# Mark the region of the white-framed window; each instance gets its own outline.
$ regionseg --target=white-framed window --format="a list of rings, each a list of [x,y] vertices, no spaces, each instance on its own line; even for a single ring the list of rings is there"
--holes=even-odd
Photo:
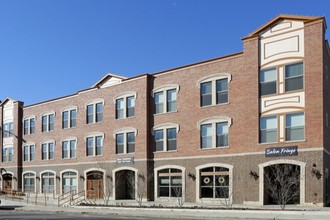
[[[5,146],[7,147],[3,147],[2,152],[2,162],[12,162],[13,160],[14,150],[13,146]]]
[[[78,183],[77,178],[77,173],[73,171],[67,171],[62,174],[62,194],[70,193],[71,194],[76,194],[77,192]]]
[[[53,141],[48,141],[41,144],[41,146],[42,156],[41,154],[42,158],[40,159],[45,160],[53,160],[54,158],[54,152],[55,142]]]
[[[8,123],[4,123],[2,127],[3,137],[3,138],[12,137],[14,136],[14,126],[13,122],[6,122]]]
[[[198,128],[200,131],[200,145],[201,149],[218,148],[224,147],[228,147],[229,145],[229,128],[231,125],[231,118],[223,116],[218,116],[220,117],[213,117],[205,119],[202,120],[197,123]]]
[[[77,140],[75,139],[67,139],[62,141],[62,158],[65,159],[76,158],[76,148]]]
[[[288,65],[285,66],[285,91],[287,92],[289,91],[300,90],[304,88],[304,69],[303,62],[299,62],[301,63],[296,63]]]
[[[260,117],[260,143],[271,143],[278,142],[278,119],[276,115],[274,116],[270,116]]]
[[[177,95],[179,91],[179,85],[174,84],[170,84],[168,85],[164,85],[154,89],[153,92],[154,101],[155,105],[155,114],[158,114],[172,112],[176,112],[177,110]]]
[[[161,124],[153,127],[153,131],[155,146],[155,152],[173,151],[177,150],[177,134],[179,131],[179,126],[178,124],[170,123],[164,123],[166,124]]]
[[[200,180],[196,180],[201,182],[200,183],[200,198],[219,199],[225,199],[229,198],[230,195],[229,190],[229,169],[224,167],[219,167],[215,166],[217,167],[208,167],[201,169],[200,170]]]
[[[50,194],[54,193],[55,189],[55,173],[51,172],[45,172],[41,174],[41,179],[42,185],[41,183],[42,189],[41,187],[42,193],[45,193]]]
[[[35,180],[36,176],[34,172],[33,174],[32,172],[30,173],[25,173],[23,176],[23,180],[24,186],[23,184],[24,190],[24,192],[29,192],[34,193],[35,191]]]
[[[96,134],[98,135],[93,135],[86,137],[86,156],[99,156],[103,155],[103,143],[104,135],[102,134]]]
[[[183,184],[182,183],[182,170],[173,168],[168,168],[170,169],[164,169],[160,170],[157,172],[158,184],[158,197],[176,197],[174,198],[182,197]]]
[[[133,128],[123,128],[116,131],[115,130],[114,136],[116,143],[116,154],[120,154],[133,153],[135,152],[135,141],[137,133],[137,129]]]
[[[23,161],[34,161],[35,157],[35,144],[25,144],[23,147]]]
[[[53,113],[48,113],[50,114],[46,114],[42,115],[42,132],[49,132],[54,130],[54,120],[55,114]]]
[[[199,80],[198,81],[198,86],[200,90],[200,105],[201,107],[208,106],[212,106],[221,104],[225,104],[229,103],[228,92],[228,85],[231,80],[231,74],[225,73],[220,73],[218,74],[214,74],[203,78]]]
[[[29,118],[25,118],[23,123],[24,129],[24,135],[30,135],[35,133],[35,117],[31,117]]]
[[[298,113],[286,114],[286,131],[285,129],[286,137],[286,141],[299,141],[304,140],[305,126],[305,119],[304,112],[300,112]]]
[[[91,124],[95,123],[102,122],[103,118],[103,108],[104,102],[102,101],[99,101],[91,103],[86,106],[86,122],[87,124]]]
[[[131,117],[135,116],[135,101],[137,97],[137,93],[135,92],[125,92],[115,97],[114,100],[116,111],[116,119],[130,118]]]
[[[68,109],[63,111],[62,114],[62,129],[74,128],[76,127],[77,113],[77,109],[75,108],[71,109]]]
[[[277,92],[277,69],[275,68],[270,68],[268,69],[260,70],[259,74],[260,92],[260,96],[274,94],[278,93]]]

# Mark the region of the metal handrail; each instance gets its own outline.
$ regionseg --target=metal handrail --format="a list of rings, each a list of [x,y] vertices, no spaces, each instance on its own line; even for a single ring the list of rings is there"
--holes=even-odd
[[[70,201],[70,205],[72,205],[74,201],[78,200],[79,198],[83,198],[85,201],[85,190],[81,191],[73,195],[72,196],[71,200]]]
[[[75,192],[75,190],[71,190],[71,191],[65,193],[59,196],[58,197],[58,207],[65,204],[65,203],[70,202],[72,195],[73,192]],[[62,201],[67,199],[70,198],[68,201],[63,201],[65,202],[61,203]]]

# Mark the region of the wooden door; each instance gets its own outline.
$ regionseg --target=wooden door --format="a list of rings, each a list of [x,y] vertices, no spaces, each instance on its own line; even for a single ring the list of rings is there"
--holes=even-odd
[[[103,198],[103,183],[102,179],[90,179],[88,180],[87,181],[87,199],[99,199]]]

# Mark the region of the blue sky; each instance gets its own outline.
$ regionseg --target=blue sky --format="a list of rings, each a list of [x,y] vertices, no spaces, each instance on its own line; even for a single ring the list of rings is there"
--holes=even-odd
[[[156,72],[238,52],[242,51],[242,38],[279,14],[291,14],[315,16],[325,16],[330,26],[330,0],[324,0],[162,0],[0,0],[0,79],[1,83],[0,100],[9,97],[22,101],[27,105],[71,94],[91,86],[109,72],[127,77]],[[330,39],[327,31],[326,38]]]

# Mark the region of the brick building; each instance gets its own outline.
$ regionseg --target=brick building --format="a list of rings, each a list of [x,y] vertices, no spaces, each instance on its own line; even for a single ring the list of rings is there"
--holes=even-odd
[[[84,193],[88,198],[97,199],[109,194],[111,200],[133,199],[138,196],[140,190],[145,190],[144,199],[152,201],[174,201],[181,190],[185,202],[202,203],[219,203],[220,199],[231,198],[234,204],[248,204],[261,205],[273,203],[266,192],[265,175],[274,164],[291,165],[299,171],[300,175],[296,198],[290,202],[305,205],[313,204],[324,205],[329,203],[330,184],[328,180],[330,165],[330,149],[329,120],[330,105],[329,84],[330,53],[328,43],[325,39],[326,24],[324,17],[280,15],[242,39],[244,51],[238,53],[153,74],[147,74],[129,78],[108,74],[92,87],[67,96],[26,106],[21,102],[7,98],[0,103],[1,139],[1,189],[5,191],[19,190],[24,192],[60,195],[67,193]]]

